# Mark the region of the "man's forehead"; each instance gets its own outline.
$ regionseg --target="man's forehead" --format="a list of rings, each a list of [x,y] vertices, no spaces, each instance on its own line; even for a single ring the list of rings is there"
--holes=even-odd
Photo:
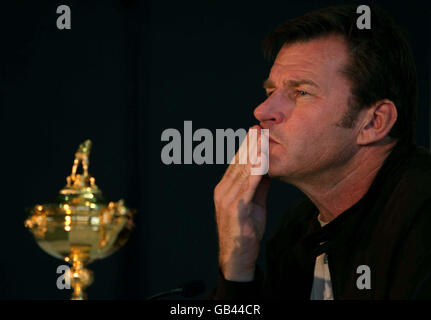
[[[270,73],[269,79],[264,81],[264,86],[273,86],[276,84],[281,85],[290,80],[309,80],[316,82],[323,80],[336,74],[340,75],[339,71],[343,70],[348,58],[347,51],[347,47],[342,38],[337,36],[330,36],[305,42],[301,42],[285,45],[281,48],[275,60]]]
[[[282,65],[274,63],[273,67],[271,69],[268,79],[265,80],[263,84],[264,88],[271,88],[275,87],[288,86],[295,87],[304,84],[312,85],[318,87],[318,83],[320,82],[321,78],[317,69],[314,65],[309,64],[304,67],[292,64]]]
[[[276,57],[276,60],[280,60],[283,56],[283,54],[298,55],[298,57],[302,57],[310,55],[312,56],[315,55],[321,56],[347,54],[348,52],[348,48],[347,43],[343,36],[339,35],[332,34],[308,40],[302,40],[284,44],[280,49]]]
[[[330,63],[334,61],[345,61],[348,57],[348,48],[346,42],[341,36],[332,35],[310,40],[291,43],[283,45],[277,55],[274,64],[283,65],[294,64],[301,65],[314,64],[316,65],[324,63]]]

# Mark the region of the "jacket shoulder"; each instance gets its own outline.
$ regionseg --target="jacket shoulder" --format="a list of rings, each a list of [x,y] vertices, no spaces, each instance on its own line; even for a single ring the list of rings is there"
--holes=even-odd
[[[378,206],[377,209],[383,209],[381,213],[373,212],[380,217],[379,227],[382,227],[382,231],[386,231],[397,230],[402,233],[406,231],[417,218],[419,216],[424,214],[431,220],[430,204],[431,202],[431,154],[425,149],[421,147],[416,147],[403,162],[396,171],[392,172],[395,177],[388,176],[384,188],[377,191],[383,194],[389,191],[389,197],[383,201],[383,207]],[[390,186],[393,182],[394,186]]]
[[[431,196],[431,155],[429,151],[422,147],[417,147],[407,159],[404,172],[402,174],[394,194],[399,198],[407,197],[411,200],[417,200],[414,202],[420,202],[428,200]]]

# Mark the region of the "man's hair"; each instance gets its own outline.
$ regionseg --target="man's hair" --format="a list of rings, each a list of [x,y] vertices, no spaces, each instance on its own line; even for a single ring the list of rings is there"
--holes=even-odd
[[[343,5],[321,9],[281,24],[268,35],[264,42],[264,53],[269,59],[274,59],[283,45],[287,45],[297,42],[304,42],[331,35],[341,35],[346,42],[349,52],[349,62],[342,71],[351,84],[351,96],[349,100],[349,110],[343,117],[340,125],[352,128],[360,110],[364,109],[385,98],[390,100],[395,104],[398,115],[397,120],[389,133],[390,137],[397,139],[399,143],[406,142],[414,142],[415,136],[416,107],[418,98],[416,69],[411,50],[400,29],[391,18],[380,8],[371,6],[371,29],[358,29],[357,20],[361,14],[356,13],[357,6],[351,5]]]

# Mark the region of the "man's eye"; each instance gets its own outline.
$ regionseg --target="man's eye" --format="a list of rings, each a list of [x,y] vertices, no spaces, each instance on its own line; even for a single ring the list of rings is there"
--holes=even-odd
[[[309,93],[305,91],[301,90],[296,90],[296,95],[299,96],[304,96],[309,95]]]

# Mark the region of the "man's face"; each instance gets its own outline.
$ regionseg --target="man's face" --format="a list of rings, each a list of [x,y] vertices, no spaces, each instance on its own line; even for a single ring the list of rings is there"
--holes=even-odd
[[[348,111],[348,100],[350,96],[350,84],[340,70],[347,64],[348,50],[341,37],[330,36],[301,43],[294,43],[284,47],[280,50],[272,67],[269,77],[264,84],[268,97],[265,101],[256,108],[254,112],[255,116],[260,122],[261,127],[269,129],[270,135],[269,158],[269,175],[287,181],[294,181],[300,178],[326,177],[330,179],[330,172],[335,172],[352,158],[357,150],[356,142],[357,131],[355,127],[351,129],[344,128],[339,125],[344,113]]]

